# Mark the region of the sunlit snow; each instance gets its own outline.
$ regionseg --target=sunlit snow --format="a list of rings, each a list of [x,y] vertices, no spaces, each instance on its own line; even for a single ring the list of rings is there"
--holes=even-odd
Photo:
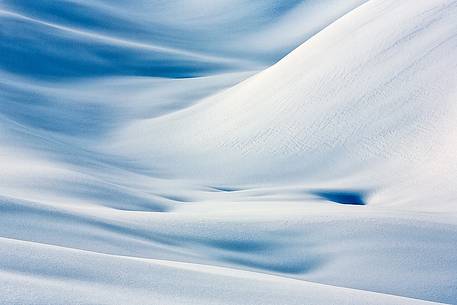
[[[51,1],[4,0],[0,2],[0,304],[114,304],[162,305],[183,304],[230,304],[381,305],[456,303],[457,297],[457,0],[131,0],[73,0]]]

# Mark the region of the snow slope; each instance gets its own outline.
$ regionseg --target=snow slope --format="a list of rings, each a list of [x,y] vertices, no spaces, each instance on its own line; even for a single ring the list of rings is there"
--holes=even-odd
[[[1,239],[2,257],[0,282],[3,289],[2,303],[11,304],[177,304],[302,304],[306,302],[310,304],[354,304],[355,302],[363,304],[437,304],[429,302],[329,286],[260,274],[217,267],[169,261],[153,260],[106,255],[76,250],[65,249],[53,246],[45,246],[27,242]],[[37,294],[33,292],[44,289],[49,292]],[[178,284],[180,291],[175,291]],[[10,255],[12,250],[16,255]],[[35,254],[30,257],[30,251]]]
[[[457,170],[453,161],[457,150],[456,134],[457,60],[456,16],[457,10],[455,1],[416,1],[412,8],[411,2],[371,1],[343,17],[302,45],[275,65],[230,89],[206,99],[194,107],[169,116],[140,121],[125,131],[121,142],[127,154],[142,158],[182,175],[186,175],[227,184],[279,181],[307,183],[343,181],[343,186],[359,189],[372,189],[397,188],[408,189],[413,182],[416,190],[426,187],[414,200],[438,199],[432,208],[449,207],[449,201],[455,200],[454,186]],[[404,195],[412,195],[407,190]]]
[[[186,77],[205,75],[227,71],[263,68],[285,55],[292,48],[366,0],[347,0],[343,2],[336,0],[307,1],[295,0],[282,1],[270,0],[257,1],[243,0],[221,0],[216,2],[204,0],[167,0],[133,0],[128,2],[105,0],[77,0],[48,1],[4,0],[0,3],[0,17],[2,24],[1,40],[2,56],[0,65],[7,71],[36,78],[53,79],[91,78],[95,76],[127,76]]]
[[[206,1],[96,1],[16,1],[4,0],[0,7],[0,304],[16,304],[410,304],[456,303],[457,293],[457,215],[456,211],[457,93],[457,0],[249,1],[242,0]],[[256,72],[277,60],[297,45],[296,49],[272,66]]]

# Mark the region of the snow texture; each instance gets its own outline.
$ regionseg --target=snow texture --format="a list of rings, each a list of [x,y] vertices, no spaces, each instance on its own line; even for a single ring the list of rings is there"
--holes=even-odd
[[[308,0],[234,0],[110,1],[106,0],[50,1],[4,0],[0,2],[0,304],[152,304],[230,304],[383,305],[455,303],[457,299],[457,0]]]

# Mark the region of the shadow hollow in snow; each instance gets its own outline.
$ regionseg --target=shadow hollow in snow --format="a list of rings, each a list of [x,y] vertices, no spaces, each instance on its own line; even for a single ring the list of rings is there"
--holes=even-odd
[[[236,192],[242,190],[241,188],[232,187],[228,186],[212,186],[211,188],[216,191],[221,192]]]
[[[299,259],[271,260],[271,261],[252,258],[232,257],[226,257],[222,258],[227,262],[243,266],[250,268],[263,270],[269,272],[289,274],[304,274],[316,269],[322,262],[316,257],[303,258]]]
[[[330,201],[341,204],[356,205],[366,205],[365,197],[365,193],[356,191],[336,190],[319,190],[317,191],[313,191],[312,194],[317,196],[324,200]]]
[[[251,240],[242,241],[232,240],[215,240],[208,242],[208,245],[223,250],[236,252],[247,253],[263,251],[270,249],[272,247],[266,242],[257,241]]]

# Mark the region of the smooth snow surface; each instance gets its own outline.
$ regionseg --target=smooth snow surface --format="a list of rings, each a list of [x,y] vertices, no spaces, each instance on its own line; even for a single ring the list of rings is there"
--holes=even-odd
[[[0,304],[253,304],[360,305],[456,303],[457,290],[457,0],[326,0],[294,1],[203,0],[143,1],[18,1],[0,1]]]

